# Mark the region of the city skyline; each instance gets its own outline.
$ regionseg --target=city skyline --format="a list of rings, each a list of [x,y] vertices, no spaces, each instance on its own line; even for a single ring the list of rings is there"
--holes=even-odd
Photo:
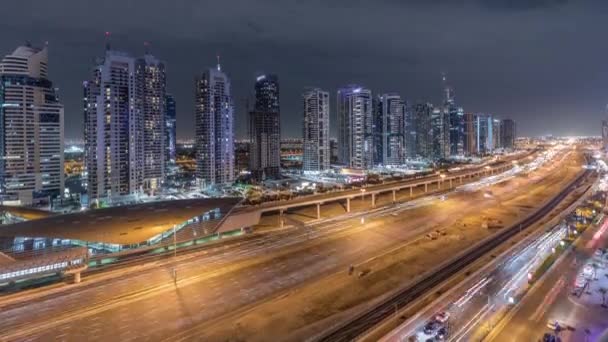
[[[281,78],[283,91],[282,132],[284,137],[299,136],[300,129],[293,119],[301,116],[300,95],[305,86],[320,87],[332,92],[343,84],[356,83],[364,84],[376,93],[397,92],[410,103],[427,102],[438,104],[442,96],[438,82],[443,71],[447,74],[451,85],[457,89],[459,105],[467,112],[487,112],[521,122],[521,135],[598,135],[598,129],[591,122],[604,117],[605,97],[601,92],[603,81],[600,62],[604,47],[574,38],[562,24],[569,21],[566,12],[579,16],[584,13],[589,18],[576,29],[591,34],[598,24],[595,13],[604,8],[599,2],[576,4],[565,2],[532,2],[528,5],[508,6],[499,1],[470,2],[466,12],[455,6],[422,4],[398,5],[380,1],[368,15],[373,18],[379,15],[402,16],[400,28],[382,24],[372,30],[377,33],[403,34],[402,42],[391,44],[388,49],[372,49],[377,44],[387,43],[385,37],[375,34],[368,53],[354,53],[353,44],[370,36],[361,28],[353,27],[353,34],[336,38],[346,31],[345,26],[331,21],[328,16],[341,10],[356,16],[364,15],[362,5],[340,3],[323,8],[329,13],[319,17],[321,27],[312,32],[288,30],[284,33],[266,19],[276,11],[288,9],[304,13],[314,10],[307,4],[282,3],[274,10],[262,2],[253,8],[237,1],[243,8],[232,14],[247,20],[233,26],[219,25],[216,37],[205,34],[198,39],[196,35],[228,14],[199,25],[193,19],[207,14],[186,15],[179,9],[150,13],[152,23],[179,17],[180,21],[176,28],[146,24],[137,29],[136,23],[124,24],[110,20],[99,23],[111,6],[101,8],[94,15],[77,5],[73,11],[60,11],[64,6],[32,8],[26,4],[14,4],[16,12],[27,10],[46,15],[35,28],[28,28],[10,18],[5,24],[0,46],[3,56],[28,39],[36,45],[49,40],[50,63],[58,66],[50,72],[66,110],[66,138],[81,138],[82,117],[79,83],[87,77],[87,66],[103,49],[103,31],[111,31],[114,48],[139,53],[144,50],[144,41],[150,41],[151,52],[167,63],[167,90],[175,95],[178,106],[178,138],[194,137],[194,95],[191,90],[192,79],[201,70],[214,64],[216,53],[221,54],[223,63],[231,72],[235,105],[236,122],[248,122],[244,100],[251,95],[250,80],[263,72],[277,73]],[[435,16],[448,19],[436,25],[412,25]],[[573,51],[596,49],[577,60],[569,59]],[[119,19],[134,13],[135,9],[130,7],[115,16]],[[240,139],[248,134],[241,124],[235,132]],[[213,4],[218,13],[231,4]],[[467,25],[452,25],[471,17],[474,21]],[[524,27],[515,29],[506,22],[516,21]],[[62,20],[62,25],[50,24],[59,16],[68,20]],[[491,23],[493,30],[484,33],[483,26]],[[90,21],[81,20],[78,13],[86,13]],[[324,33],[319,40],[311,45],[309,40]],[[558,118],[548,126],[544,118]],[[295,20],[291,14],[278,21]],[[285,33],[293,33],[293,39],[285,39]],[[197,4],[192,6],[193,13],[199,13]],[[255,16],[265,10],[270,10],[270,14]],[[411,18],[414,14],[420,17],[410,24]],[[531,50],[524,49],[532,45],[541,45]],[[310,46],[308,55],[301,53]],[[245,8],[251,12],[248,17],[244,12]]]

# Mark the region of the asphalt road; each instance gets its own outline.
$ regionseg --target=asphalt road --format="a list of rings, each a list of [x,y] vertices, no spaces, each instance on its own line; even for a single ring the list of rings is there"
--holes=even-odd
[[[531,293],[517,306],[515,315],[509,320],[507,324],[498,328],[492,341],[500,342],[515,341],[538,341],[544,333],[551,332],[547,325],[548,321],[557,320],[570,328],[561,332],[560,336],[564,342],[571,341],[596,341],[601,332],[608,327],[608,310],[597,305],[588,305],[582,304],[571,294],[576,276],[580,272],[581,264],[592,257],[592,254],[597,246],[608,246],[608,232],[604,230],[598,238],[593,238],[599,229],[587,229],[577,242],[575,250],[570,252],[556,265],[550,271],[538,286],[533,288]],[[604,226],[608,225],[608,221],[604,221]],[[606,273],[604,269],[600,274]],[[588,329],[589,335],[585,334]]]
[[[236,247],[220,247],[186,255],[170,261],[163,260],[100,274],[85,279],[83,284],[32,293],[0,300],[0,340],[45,340],[88,341],[113,339],[122,341],[167,339],[200,324],[211,322],[224,315],[246,309],[251,305],[347,267],[368,257],[380,254],[397,246],[409,243],[438,226],[451,224],[460,217],[497,203],[480,204],[477,197],[466,194],[454,195],[454,201],[448,206],[436,197],[428,197],[396,206],[381,208],[365,213],[352,213],[342,217],[326,219],[304,227],[274,232],[244,242]],[[177,281],[171,276],[176,269]],[[239,329],[236,325],[233,330],[238,335]],[[361,223],[361,216],[365,216],[365,222]]]

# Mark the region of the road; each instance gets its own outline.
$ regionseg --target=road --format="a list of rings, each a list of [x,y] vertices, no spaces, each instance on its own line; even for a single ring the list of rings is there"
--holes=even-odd
[[[598,337],[608,326],[608,315],[605,308],[601,308],[598,301],[585,301],[594,294],[584,293],[580,298],[572,295],[574,281],[583,266],[587,261],[593,258],[593,254],[597,247],[608,247],[608,219],[599,227],[586,230],[575,245],[575,250],[571,251],[549,271],[546,275],[531,291],[515,309],[515,313],[506,323],[496,328],[490,341],[535,341],[540,339],[544,333],[553,332],[546,326],[549,321],[559,321],[566,329],[559,334],[562,341],[598,341]],[[605,280],[606,269],[599,269],[599,276]],[[593,292],[598,289],[593,284],[600,280],[593,280],[592,285]]]
[[[501,205],[499,201],[480,201],[480,196],[467,193],[453,193],[445,201],[439,196],[425,198],[399,205],[383,207],[367,213],[355,213],[323,220],[286,230],[278,230],[225,247],[220,246],[168,260],[162,260],[86,277],[82,284],[22,294],[0,299],[0,340],[106,340],[111,338],[121,340],[172,340],[175,335],[183,339],[198,339],[201,329],[206,329],[215,322],[224,327],[228,320],[224,317],[253,310],[256,305],[290,293],[297,288],[314,283],[354,264],[382,255],[388,251],[410,245],[423,238],[425,233],[438,227],[452,225],[464,216]],[[509,189],[496,189],[497,197],[506,200],[520,196],[528,190],[512,185]],[[204,340],[240,340],[247,328],[232,324],[229,334],[223,334],[221,339],[213,337]],[[559,173],[545,183],[534,184],[530,187],[550,188],[562,181]],[[172,279],[174,269],[178,280]]]

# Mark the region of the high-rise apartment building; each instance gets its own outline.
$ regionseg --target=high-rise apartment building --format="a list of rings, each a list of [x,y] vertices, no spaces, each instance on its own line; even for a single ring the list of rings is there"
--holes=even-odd
[[[414,114],[416,138],[415,142],[416,148],[416,156],[423,158],[430,158],[432,154],[433,128],[431,123],[433,110],[433,105],[430,103],[418,103],[413,110]]]
[[[449,118],[450,120],[449,112],[444,108],[435,108],[432,112],[431,118],[432,134],[432,150],[431,157],[436,160],[448,158],[450,154],[450,143]]]
[[[340,162],[348,167],[358,169],[369,169],[373,164],[373,120],[372,95],[371,91],[362,87],[352,85],[338,90],[337,95],[338,144],[339,150],[339,158]]]
[[[143,155],[144,171],[143,178],[144,182],[143,186],[145,191],[152,193],[161,186],[165,179],[166,143],[166,80],[165,67],[164,63],[147,52],[142,58],[135,59],[135,106],[141,113],[143,120]]]
[[[255,85],[255,104],[253,110],[249,113],[250,157],[250,166],[252,175],[254,179],[261,180],[269,178],[280,179],[280,104],[279,97],[280,93],[278,76],[270,74],[257,77]]]
[[[471,113],[466,113],[463,120],[464,124],[464,156],[472,156],[477,154],[476,134],[475,127],[475,116]]]
[[[482,114],[476,114],[474,118],[474,127],[476,142],[476,146],[477,154],[481,155],[485,155],[490,153],[494,150],[493,139],[493,120],[490,115]]]
[[[386,166],[394,166],[404,164],[406,152],[405,149],[405,121],[406,107],[405,102],[398,94],[384,94],[377,97],[376,101],[374,119],[374,150],[375,154],[374,163]]]
[[[516,127],[515,122],[511,119],[504,119],[501,123],[501,131],[500,135],[501,139],[501,147],[505,149],[512,149],[515,147],[516,131]]]
[[[230,81],[218,63],[217,67],[206,70],[196,81],[195,97],[196,101],[195,115],[196,119],[196,176],[199,186],[204,187],[220,184],[228,184],[233,182],[235,174],[234,167],[234,111]]]
[[[14,52],[4,57],[0,63],[0,201],[18,201],[22,204],[30,204],[38,197],[54,197],[63,195],[64,187],[63,153],[64,131],[64,109],[58,98],[57,93],[48,77],[48,56],[46,47],[40,49],[27,45],[18,47]]]
[[[446,111],[448,116],[448,125],[449,155],[454,156],[460,156],[464,154],[464,112],[462,108],[456,106],[455,100],[454,91],[447,83],[447,80],[444,74],[443,78],[444,94],[445,94],[444,101],[444,111]]]
[[[174,165],[176,161],[176,102],[172,94],[166,94],[165,98],[165,162],[166,166]]]
[[[92,205],[99,200],[117,198],[121,196],[137,194],[143,190],[144,178],[144,120],[140,101],[136,99],[138,91],[136,83],[136,60],[126,53],[107,49],[103,58],[97,60],[90,79],[84,82],[85,144],[85,164],[87,175],[87,185],[89,201]]]
[[[502,143],[501,131],[503,130],[501,128],[502,124],[502,120],[494,118],[492,122],[492,144],[493,150],[499,149],[503,148]]]
[[[405,158],[416,158],[416,118],[415,113],[412,107],[406,102],[405,105],[404,126],[404,130],[405,138],[404,136],[405,150]]]
[[[329,169],[331,156],[329,135],[330,125],[330,114],[329,93],[320,89],[316,88],[305,91],[303,95],[304,127],[303,125],[303,172],[321,172]]]

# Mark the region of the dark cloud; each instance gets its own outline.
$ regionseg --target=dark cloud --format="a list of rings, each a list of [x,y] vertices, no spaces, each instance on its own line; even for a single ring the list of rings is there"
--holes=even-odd
[[[0,20],[0,54],[8,53],[27,39],[38,45],[50,41],[50,73],[65,102],[67,137],[79,137],[82,131],[81,82],[87,78],[94,59],[103,53],[103,31],[112,31],[112,45],[137,55],[143,53],[143,41],[151,41],[151,50],[168,64],[168,87],[178,100],[178,135],[193,136],[193,81],[196,74],[215,64],[215,55],[220,52],[224,70],[231,76],[238,116],[237,133],[246,134],[245,100],[251,95],[254,77],[260,72],[276,72],[280,78],[282,90],[283,135],[296,136],[301,133],[300,94],[305,86],[318,86],[331,91],[333,97],[337,87],[353,82],[364,84],[375,92],[394,91],[401,93],[411,101],[426,100],[437,102],[440,96],[440,72],[446,72],[456,92],[458,101],[467,111],[492,113],[517,120],[524,134],[563,133],[597,134],[597,122],[605,113],[607,74],[604,60],[608,50],[604,41],[606,6],[605,1],[515,0],[379,0],[375,1],[335,0],[226,0],[222,1],[164,0],[47,1],[23,0],[3,4],[3,13],[14,13]]]

